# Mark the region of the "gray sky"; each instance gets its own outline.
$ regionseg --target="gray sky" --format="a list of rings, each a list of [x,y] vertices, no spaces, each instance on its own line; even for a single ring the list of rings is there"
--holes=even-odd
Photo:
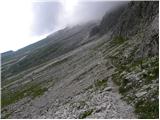
[[[0,47],[0,52],[3,52],[9,50],[16,50],[39,40],[45,37],[49,34],[55,31],[63,28],[69,25],[74,25],[79,24],[93,20],[101,19],[105,13],[118,5],[125,3],[123,2],[110,1],[82,0],[1,0],[0,3],[0,15],[1,19],[0,26],[0,32],[4,34],[0,35],[1,42]]]
[[[74,25],[90,21],[90,20],[94,20],[101,19],[105,13],[115,7],[120,4],[122,4],[122,2],[108,1],[87,1],[77,0],[77,2],[70,6],[69,4],[67,7],[69,7],[65,9],[66,6],[62,3],[63,2],[58,2],[55,0],[54,1],[42,2],[37,2],[33,3],[34,22],[33,23],[32,27],[32,31],[31,31],[33,35],[42,35],[60,28],[69,25]],[[70,4],[72,3],[67,3]],[[69,0],[71,1],[73,0]]]

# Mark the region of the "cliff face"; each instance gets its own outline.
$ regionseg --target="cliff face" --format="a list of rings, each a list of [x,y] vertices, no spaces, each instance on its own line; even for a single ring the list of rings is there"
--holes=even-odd
[[[159,42],[158,38],[159,30],[158,24],[159,14],[159,6],[158,2],[149,1],[151,2],[144,1],[146,2],[130,2],[127,4],[122,5],[110,12],[105,14],[100,24],[92,29],[91,32],[91,36],[96,35],[100,35],[100,36],[109,32],[112,32],[112,38],[119,36],[121,36],[125,38],[125,39],[129,39],[134,36],[138,34],[142,34],[137,37],[142,40],[141,48],[143,47],[143,50],[141,50],[138,52],[137,56],[139,56],[138,54],[144,54],[144,56],[151,56],[158,55],[158,51],[159,47],[158,46]]]
[[[145,27],[146,26],[150,24],[150,22],[152,22],[154,18],[158,13],[158,6],[159,6],[157,2],[131,2],[126,9],[121,15],[116,25],[116,27],[114,31],[115,35],[117,32],[120,36],[121,35],[127,36],[136,34],[140,29],[144,29]]]
[[[136,1],[125,4],[107,13],[103,18],[99,25],[93,24],[88,24],[65,29],[58,32],[41,41],[30,46],[26,47],[15,53],[16,55],[10,58],[2,63],[2,116],[4,118],[159,118],[159,66],[159,50],[159,13],[158,9],[159,5],[159,1],[152,1],[140,2]]]
[[[150,24],[150,22],[152,22],[155,16],[158,15],[159,11],[158,6],[159,8],[159,6],[158,2],[149,2],[145,1],[147,2],[131,2],[127,4],[125,4],[106,14],[103,18],[99,26],[100,32],[101,34],[105,34],[107,32],[112,30],[114,33],[114,35],[121,35],[126,36],[126,37],[130,35],[134,35],[136,33],[141,29],[145,28],[146,25]]]
[[[159,72],[158,62],[159,56],[159,27],[158,29],[159,24],[158,20],[159,16],[159,2],[130,2],[127,6],[123,6],[119,8],[111,14],[105,16],[100,24],[99,29],[102,29],[102,34],[105,30],[107,32],[111,31],[111,43],[115,48],[117,45],[117,50],[114,51],[110,56],[106,56],[106,60],[109,57],[113,64],[116,68],[116,73],[111,76],[114,82],[120,86],[119,89],[120,93],[124,95],[124,99],[130,103],[135,105],[135,111],[139,116],[141,118],[158,118],[158,114],[159,110],[158,105],[158,94]],[[112,20],[113,17],[110,17],[110,15],[115,15],[116,20]],[[110,24],[112,27],[108,27]],[[103,28],[106,26],[106,29]]]

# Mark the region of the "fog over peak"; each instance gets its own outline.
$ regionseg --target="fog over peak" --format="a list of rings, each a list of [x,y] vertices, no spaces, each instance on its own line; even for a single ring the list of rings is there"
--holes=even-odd
[[[16,50],[40,40],[44,38],[50,34],[56,31],[64,28],[68,26],[73,26],[79,24],[79,25],[86,22],[98,20],[102,20],[101,19],[108,10],[108,12],[112,9],[122,4],[126,3],[127,2],[117,1],[113,1],[93,0],[1,0],[0,3],[0,14],[1,18],[0,27],[1,34],[0,39],[4,41],[0,44],[0,52],[4,52],[10,50]]]
[[[32,35],[42,35],[47,33],[51,33],[53,31],[57,31],[55,30],[61,29],[67,26],[71,26],[87,22],[92,21],[94,21],[102,19],[102,18],[107,11],[109,12],[112,9],[122,4],[126,3],[127,2],[107,1],[102,1],[86,0],[88,1],[82,0],[52,0],[42,1],[38,0],[35,2],[33,2],[33,11],[35,15],[34,18],[34,20],[32,28],[33,28]]]

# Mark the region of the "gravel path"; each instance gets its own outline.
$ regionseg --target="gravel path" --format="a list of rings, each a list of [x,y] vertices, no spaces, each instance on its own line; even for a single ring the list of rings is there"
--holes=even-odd
[[[118,90],[117,86],[115,86],[111,80],[110,78],[108,81],[108,87],[103,90],[104,91],[98,90],[99,91],[94,91],[94,89],[91,89],[73,97],[69,102],[62,104],[57,107],[54,106],[54,108],[48,110],[44,115],[38,117],[41,118],[71,118],[83,118],[81,117],[85,115],[84,114],[90,111],[91,112],[90,114],[85,116],[85,118],[89,118],[106,119],[112,118],[117,119],[123,118],[123,119],[127,118],[129,119],[133,118],[137,118],[135,114],[134,115],[134,111],[133,107],[132,107],[122,100],[121,101],[121,96],[118,92]]]

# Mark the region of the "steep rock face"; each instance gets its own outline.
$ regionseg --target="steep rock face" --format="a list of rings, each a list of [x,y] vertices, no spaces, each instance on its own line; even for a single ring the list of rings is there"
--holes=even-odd
[[[124,36],[128,37],[127,36],[136,34],[140,29],[144,29],[146,26],[147,25],[151,23],[149,22],[152,22],[154,18],[158,13],[159,9],[158,11],[158,6],[159,6],[158,2],[133,2],[129,3],[127,8],[125,10],[121,15],[116,25],[116,27],[114,31],[114,34],[116,34]]]
[[[100,24],[92,29],[90,33],[91,35],[92,36],[96,34],[98,35],[102,35],[110,31],[112,31],[112,37],[121,36],[125,38],[126,39],[130,39],[128,38],[137,34],[137,33],[142,34],[138,36],[140,37],[138,38],[143,39],[142,42],[141,47],[145,46],[144,47],[144,50],[141,50],[141,53],[145,54],[145,56],[150,55],[158,55],[158,42],[159,44],[158,37],[159,29],[157,25],[159,15],[159,3],[155,1],[146,2],[148,1],[144,2],[130,2],[120,6],[114,10],[106,14],[103,18]],[[143,51],[145,51],[148,51],[144,53],[143,53]]]
[[[149,2],[145,1],[147,2],[130,2],[127,4],[122,5],[117,8],[114,10],[106,14],[103,18],[99,26],[100,32],[100,34],[104,34],[109,31],[113,31],[113,35],[119,35],[126,36],[133,35],[139,31],[139,30],[144,28],[145,26],[146,25],[153,21],[154,17],[158,14],[159,11],[158,6],[159,6],[158,2],[153,2],[155,1]]]
[[[112,11],[108,13],[106,13],[106,16],[105,14],[99,26],[100,32],[100,34],[104,34],[108,32],[108,31],[112,31],[114,28],[116,24],[118,24],[120,17],[123,13],[125,9],[127,6],[125,3],[124,5],[120,6]]]
[[[119,89],[120,93],[124,95],[124,99],[135,106],[135,111],[139,116],[139,118],[158,118],[159,106],[158,90],[159,71],[158,64],[159,54],[158,56],[159,50],[159,31],[158,24],[159,24],[158,20],[159,14],[158,9],[159,3],[151,1],[149,2],[130,2],[127,7],[121,15],[112,32],[112,38],[111,45],[118,48],[114,51],[113,51],[111,55],[105,58],[109,57],[111,59],[112,63],[116,68],[116,72],[112,77],[113,81],[120,86]]]
[[[131,104],[135,105],[135,111],[139,116],[139,118],[158,118],[158,110],[159,112],[158,103],[159,99],[158,98],[158,87],[157,85],[159,77],[158,73],[159,73],[158,63],[159,55],[159,27],[158,29],[159,23],[159,5],[158,1],[146,1],[142,2],[130,2],[126,5],[121,6],[109,14],[107,13],[103,18],[99,26],[97,26],[98,30],[95,34],[99,35],[107,33],[111,31],[111,38],[110,46],[117,48],[112,51],[108,57],[108,50],[105,51],[105,45],[100,49],[105,52],[103,52],[106,59],[110,58],[111,62],[115,66],[116,70],[115,74],[113,74],[112,79],[115,83],[119,85],[119,92],[123,95],[125,100]]]
[[[113,30],[116,25],[119,21],[120,16],[122,15],[127,6],[127,4],[128,3],[124,2],[125,3],[119,6],[116,7],[118,8],[115,8],[112,10],[106,13],[102,19],[99,25],[96,26],[91,30],[90,35],[91,36],[98,34],[101,36],[107,33],[108,32]]]

